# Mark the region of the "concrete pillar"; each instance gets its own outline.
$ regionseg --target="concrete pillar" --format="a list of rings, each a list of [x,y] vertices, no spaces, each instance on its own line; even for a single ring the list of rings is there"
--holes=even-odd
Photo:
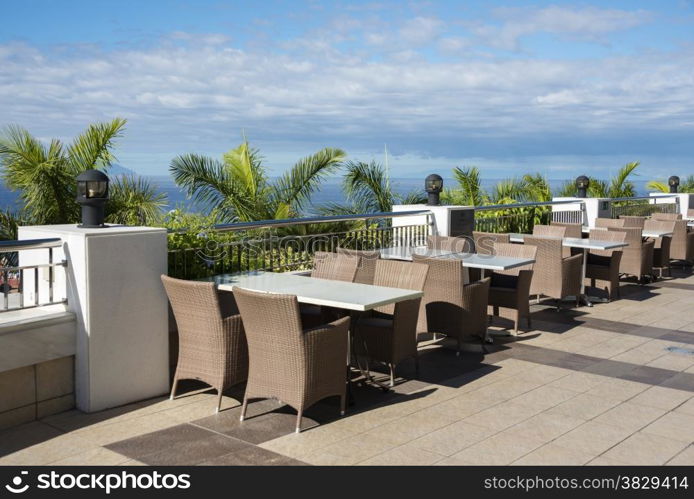
[[[76,372],[76,402],[79,409],[92,412],[164,394],[169,388],[167,299],[159,277],[167,271],[167,242],[166,229],[160,228],[115,226],[99,229],[80,229],[74,225],[23,226],[19,230],[19,239],[60,238],[63,242],[62,248],[55,249],[54,260],[68,260],[65,277],[68,303],[68,309],[76,314],[77,323],[75,368]],[[20,264],[31,264],[32,255],[26,255]],[[45,249],[42,253],[35,252],[45,262]]]
[[[432,231],[433,235],[462,237],[465,236],[471,236],[474,229],[474,207],[466,206],[432,206],[421,204],[414,205],[394,205],[392,211],[396,212],[422,210],[428,210],[432,214],[430,219],[433,224]],[[427,215],[414,215],[412,216],[397,217],[393,219],[393,227],[412,225],[422,225],[427,223]]]
[[[552,205],[552,211],[577,210],[581,210],[581,202],[583,202],[585,207],[583,225],[587,227],[595,227],[595,218],[611,218],[610,198],[588,198],[566,197],[554,197],[551,201],[576,201],[575,205],[570,203],[558,205]]]

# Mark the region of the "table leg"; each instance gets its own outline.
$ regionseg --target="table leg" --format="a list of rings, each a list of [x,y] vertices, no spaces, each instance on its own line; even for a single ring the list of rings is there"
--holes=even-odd
[[[592,307],[593,305],[585,291],[585,283],[587,272],[588,249],[584,247],[583,251],[582,274],[581,280],[580,297],[588,307]]]

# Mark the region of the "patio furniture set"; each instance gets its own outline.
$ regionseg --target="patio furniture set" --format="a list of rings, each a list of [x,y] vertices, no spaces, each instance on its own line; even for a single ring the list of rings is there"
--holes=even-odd
[[[494,341],[488,330],[490,317],[511,311],[515,336],[523,320],[531,328],[530,296],[564,300],[592,305],[585,286],[602,286],[609,300],[619,296],[620,276],[651,277],[654,268],[669,269],[671,258],[691,261],[694,250],[694,232],[687,229],[688,220],[660,213],[649,218],[596,219],[596,227],[587,231],[579,224],[555,223],[535,226],[532,234],[503,234],[475,232],[472,238],[428,236],[425,246],[401,246],[372,250],[337,249],[335,253],[315,252],[311,272],[223,274],[201,281],[188,281],[162,276],[178,328],[179,354],[170,397],[175,397],[180,379],[198,379],[217,390],[219,412],[223,392],[229,387],[246,382],[240,421],[244,420],[249,399],[275,398],[297,410],[296,432],[300,431],[303,411],[320,400],[334,396],[340,399],[340,414],[344,414],[354,378],[388,389],[394,385],[395,369],[404,360],[413,359],[418,373],[418,334],[431,333],[455,339],[459,356],[466,345]],[[371,375],[370,363],[386,364],[390,382],[384,386]]]

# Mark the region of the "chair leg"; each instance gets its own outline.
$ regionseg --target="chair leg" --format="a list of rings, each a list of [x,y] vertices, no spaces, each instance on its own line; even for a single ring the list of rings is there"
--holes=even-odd
[[[394,386],[394,368],[393,364],[389,364],[390,377],[390,381],[389,386],[392,387]]]
[[[418,354],[417,356],[416,354],[414,359],[415,361],[415,377],[417,380],[420,376],[420,366]]]
[[[220,385],[217,390],[218,391],[217,404],[216,408],[215,413],[219,413],[221,409],[222,399],[223,394],[222,387],[221,385]]]
[[[246,396],[245,395],[243,400],[240,417],[240,421],[243,422],[245,418],[246,414],[247,407],[248,403],[248,397]]]
[[[175,397],[176,392],[178,383],[178,378],[175,374],[174,378],[170,395],[170,400],[173,400]]]
[[[303,412],[303,408],[302,408],[298,410],[296,426],[295,431],[295,433],[300,433],[301,429],[301,423]]]
[[[527,316],[527,323],[529,331],[531,328],[532,330],[531,322],[531,318],[529,313]]]
[[[346,411],[346,406],[347,398],[346,393],[343,392],[340,396],[340,416],[344,416]]]

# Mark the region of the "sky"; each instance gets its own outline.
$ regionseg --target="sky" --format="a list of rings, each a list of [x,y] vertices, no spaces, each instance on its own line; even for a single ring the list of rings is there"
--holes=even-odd
[[[3,0],[0,30],[0,126],[17,123],[45,141],[55,137],[68,141],[90,123],[120,116],[129,121],[115,151],[119,163],[145,175],[167,175],[169,162],[176,155],[193,152],[217,157],[246,138],[261,151],[272,174],[279,174],[302,157],[328,146],[345,149],[350,159],[383,162],[386,146],[391,176],[419,178],[433,172],[448,176],[454,166],[478,166],[485,178],[502,178],[536,171],[558,180],[583,174],[605,178],[627,162],[640,160],[643,180],[694,174],[694,0],[549,2],[509,1],[294,1],[149,0],[145,1]]]

